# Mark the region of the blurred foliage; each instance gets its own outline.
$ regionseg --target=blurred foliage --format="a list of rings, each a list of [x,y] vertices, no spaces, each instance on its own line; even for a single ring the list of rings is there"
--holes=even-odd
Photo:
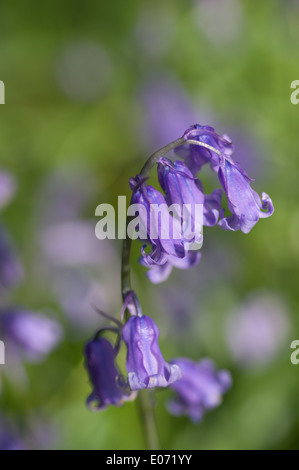
[[[25,366],[27,380],[20,386],[3,373],[0,409],[17,427],[27,433],[26,421],[33,418],[42,420],[53,431],[47,447],[66,449],[143,449],[144,443],[134,402],[93,415],[83,403],[90,390],[82,356],[84,342],[94,333],[92,328],[79,335],[52,290],[53,274],[44,274],[46,260],[40,254],[41,220],[49,201],[42,191],[50,176],[62,170],[67,173],[79,172],[78,194],[92,186],[92,194],[79,216],[96,224],[95,207],[102,202],[117,204],[117,195],[129,195],[128,178],[137,173],[146,157],[157,148],[148,132],[148,109],[140,93],[151,78],[174,81],[180,85],[194,113],[183,125],[181,134],[195,119],[229,134],[233,141],[239,130],[258,146],[259,154],[249,155],[247,163],[256,162],[253,187],[259,192],[265,191],[272,197],[275,207],[274,217],[260,221],[250,234],[224,232],[217,228],[205,230],[202,262],[189,272],[174,272],[166,285],[154,286],[147,281],[144,269],[137,264],[140,246],[136,242],[133,251],[134,283],[146,314],[153,315],[161,330],[161,347],[165,357],[188,355],[194,358],[209,356],[220,366],[232,370],[234,385],[221,407],[208,414],[202,423],[196,425],[183,418],[170,417],[164,406],[168,391],[157,393],[157,420],[164,449],[298,449],[299,437],[298,367],[290,363],[290,342],[299,337],[298,307],[299,223],[298,200],[298,107],[290,103],[290,83],[298,77],[299,2],[288,0],[241,1],[215,0],[208,32],[202,21],[208,2],[202,0],[185,2],[174,0],[139,2],[135,0],[107,2],[54,1],[50,2],[2,0],[0,8],[0,78],[6,86],[6,104],[0,108],[0,166],[17,177],[18,190],[13,201],[1,214],[1,220],[10,233],[25,270],[24,282],[1,299],[1,303],[20,304],[58,317],[65,328],[65,341],[43,363]],[[227,317],[250,295],[260,290],[274,293],[284,299],[291,328],[282,348],[267,366],[248,370],[235,362],[230,353],[225,334]],[[111,259],[110,314],[118,315],[121,306],[118,257]],[[92,43],[103,57],[103,70],[95,68],[82,55]],[[171,297],[179,288],[183,299],[182,311],[172,316]],[[104,282],[107,261],[97,267],[95,282]],[[68,61],[68,48],[75,48],[74,63]],[[76,58],[76,49],[81,43],[87,48]],[[84,95],[84,86],[90,79],[90,94]],[[158,112],[155,117],[157,126],[163,126]],[[120,245],[115,240],[114,249],[119,252]],[[235,151],[242,153],[241,142]],[[98,252],[104,249],[98,240]]]

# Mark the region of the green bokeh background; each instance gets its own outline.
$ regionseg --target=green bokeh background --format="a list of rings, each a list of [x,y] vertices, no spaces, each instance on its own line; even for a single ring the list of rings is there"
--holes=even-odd
[[[116,204],[119,193],[129,196],[128,177],[136,174],[155,145],[145,145],[140,137],[140,125],[147,116],[147,108],[139,99],[138,91],[146,79],[154,74],[166,74],[178,80],[202,119],[207,108],[216,119],[220,133],[239,125],[258,146],[262,154],[254,156],[257,166],[254,189],[271,194],[275,207],[274,217],[260,221],[248,235],[237,232],[224,232],[217,228],[206,230],[203,252],[217,250],[217,264],[229,263],[232,249],[238,266],[229,277],[224,274],[209,282],[204,296],[199,288],[205,277],[204,265],[200,265],[190,273],[174,273],[168,283],[157,287],[149,284],[143,269],[134,261],[134,284],[142,302],[144,313],[152,315],[161,328],[161,347],[165,356],[188,355],[196,359],[203,356],[212,357],[218,365],[232,371],[234,385],[221,407],[208,414],[202,423],[194,425],[185,418],[176,418],[168,414],[163,405],[169,391],[157,393],[157,421],[163,449],[299,449],[299,367],[290,363],[290,342],[299,338],[298,303],[299,218],[298,151],[299,106],[291,105],[291,81],[298,79],[299,2],[286,0],[240,1],[215,0],[211,3],[226,5],[229,16],[236,5],[242,16],[237,34],[226,40],[209,38],[198,25],[200,2],[172,0],[141,2],[136,0],[40,2],[33,0],[14,2],[3,0],[0,7],[0,78],[6,86],[6,104],[0,108],[0,166],[15,175],[18,182],[18,191],[13,201],[1,214],[2,221],[8,228],[25,268],[24,282],[1,302],[21,304],[36,310],[55,310],[65,329],[65,340],[42,364],[25,366],[29,378],[27,387],[15,387],[3,373],[0,407],[26,434],[26,423],[32,416],[41,418],[52,431],[49,447],[65,449],[141,449],[145,447],[135,403],[93,414],[85,408],[84,401],[90,390],[82,355],[84,339],[76,337],[65,318],[63,310],[39,275],[36,234],[38,229],[37,210],[42,187],[47,176],[60,169],[71,172],[80,167],[92,175],[94,198],[84,209],[84,217],[96,223],[95,208],[101,201]],[[272,362],[261,369],[248,371],[233,363],[224,336],[225,322],[231,310],[251,294],[261,289],[278,294],[286,304],[291,327],[288,340]],[[80,41],[90,41],[103,47],[110,59],[111,77],[101,93],[90,100],[73,99],[62,90],[56,78],[56,71],[62,52],[67,45]],[[170,315],[164,316],[162,299],[171,285],[180,286],[182,297],[194,296],[195,314],[189,328],[177,332]],[[139,41],[136,27],[141,10],[149,15],[147,26],[154,36],[163,33],[163,21],[170,19],[171,34],[163,51],[150,53]],[[118,316],[121,304],[119,279],[117,273],[119,262],[114,260],[116,276],[111,292],[118,301],[118,309],[108,312]],[[215,24],[229,21],[226,15],[215,17]],[[136,242],[132,257],[137,260],[139,247]],[[89,183],[82,172],[82,185],[88,187]],[[120,245],[115,240],[115,248],[119,253]],[[209,121],[201,124],[217,125]]]

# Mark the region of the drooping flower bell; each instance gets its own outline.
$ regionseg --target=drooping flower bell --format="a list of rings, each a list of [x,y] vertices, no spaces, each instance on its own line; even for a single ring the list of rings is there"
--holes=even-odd
[[[224,218],[224,211],[221,212],[220,219],[218,224],[222,229],[235,231],[240,229],[244,233],[248,233],[258,221],[261,218],[265,218],[271,216],[275,210],[271,199],[267,194],[263,192],[261,197],[250,187],[251,180],[241,166],[233,161],[231,157],[223,155],[220,158],[220,163],[218,175],[227,197],[228,203],[228,207],[232,215]]]
[[[222,402],[222,395],[231,387],[231,377],[228,371],[225,370],[217,371],[213,362],[208,359],[204,359],[198,362],[185,358],[179,358],[172,361],[180,367],[182,375],[182,379],[172,384],[170,388],[176,392],[175,398],[168,403],[168,408],[171,413],[175,415],[188,415],[193,421],[197,422],[201,420],[207,410],[217,407]]]
[[[201,251],[191,251],[186,251],[184,258],[178,258],[174,256],[169,256],[166,262],[162,265],[157,264],[150,267],[146,274],[150,281],[154,284],[158,284],[163,282],[167,280],[172,271],[173,267],[180,269],[185,270],[195,266],[198,264],[201,258]],[[147,267],[147,264],[143,262],[143,258],[140,263]]]
[[[130,186],[133,192],[131,203],[131,208],[134,203],[139,213],[138,220],[138,226],[139,238],[150,244],[152,251],[148,255],[144,250],[144,246],[142,249],[143,262],[148,266],[159,264],[163,265],[169,256],[183,258],[185,255],[184,245],[182,240],[181,229],[179,221],[170,215],[166,201],[162,193],[151,186],[146,184],[141,176],[137,175],[135,179],[130,178]],[[129,223],[128,230],[131,228]]]
[[[216,190],[210,195],[205,195],[200,180],[194,177],[189,168],[180,160],[173,162],[166,158],[160,158],[158,165],[158,178],[161,186],[165,193],[165,199],[169,205],[175,204],[179,206],[183,218],[184,214],[184,209],[190,214],[191,222],[191,233],[194,234],[194,242],[200,243],[202,241],[200,236],[201,234],[202,225],[209,226],[215,226],[218,220],[221,203],[221,190]],[[196,209],[202,206],[202,221],[198,216]],[[184,219],[188,219],[185,215]],[[183,221],[188,223],[188,220]]]
[[[164,360],[158,343],[159,329],[153,320],[149,317],[142,314],[140,308],[138,308],[135,315],[131,316],[124,326],[122,332],[122,338],[127,347],[126,370],[127,368],[129,385],[132,390],[137,390],[147,388],[162,387],[166,387],[182,377],[179,367],[174,363],[170,365]],[[136,297],[134,293],[132,299],[136,305]]]
[[[153,248],[149,254],[145,250],[146,244],[141,248],[142,256],[140,263],[150,268],[147,274],[152,283],[159,283],[167,279],[173,267],[181,269],[187,269],[199,262],[201,255],[199,251],[203,240],[202,231],[203,219],[206,225],[215,225],[218,218],[221,196],[216,191],[210,196],[205,197],[199,186],[196,185],[194,178],[186,166],[181,162],[176,162],[176,167],[170,160],[160,159],[158,167],[158,174],[161,185],[166,193],[166,198],[158,191],[151,186],[147,186],[140,176],[130,180],[131,189],[133,190],[132,203],[138,205],[139,213],[139,233],[144,233],[139,238],[144,240]],[[178,178],[179,187],[176,193],[171,180]],[[203,206],[203,218],[202,211],[196,211]],[[173,215],[169,214],[171,205]]]
[[[220,220],[218,224],[222,229],[235,231],[240,229],[242,232],[247,233],[252,229],[259,219],[271,216],[274,212],[274,208],[271,199],[267,194],[263,192],[261,197],[251,188],[250,183],[252,181],[241,166],[233,160],[231,156],[234,150],[232,143],[227,136],[220,137],[211,126],[201,126],[197,124],[188,128],[184,135],[185,139],[197,140],[199,142],[207,144],[215,149],[215,151],[196,145],[190,144],[188,152],[184,155],[184,162],[193,174],[197,174],[203,164],[209,161],[213,170],[218,173],[219,180],[225,191],[228,202],[228,207],[232,215],[225,218],[223,209],[220,213]]]
[[[176,149],[176,153],[183,158],[185,163],[191,171],[193,175],[197,174],[205,163],[210,163],[211,168],[216,172],[219,170],[219,155],[210,149],[194,144],[187,144]],[[194,140],[208,145],[226,155],[230,155],[233,153],[234,149],[233,145],[229,137],[226,135],[221,136],[215,132],[215,128],[208,126],[204,126],[196,124],[188,128],[182,136],[187,140]]]
[[[85,349],[85,356],[86,360],[85,364],[88,371],[93,388],[92,392],[87,399],[87,405],[91,410],[96,411],[105,409],[108,405],[121,406],[126,401],[134,398],[121,379],[120,373],[115,363],[115,359],[118,352],[118,348],[113,346],[105,337],[99,336],[87,343]]]
[[[169,276],[173,267],[181,269],[188,269],[198,263],[202,254],[198,251],[201,247],[203,238],[202,232],[203,218],[205,222],[209,217],[215,219],[214,226],[218,218],[219,211],[209,210],[208,205],[204,207],[205,198],[189,169],[180,161],[173,163],[166,158],[160,158],[158,165],[158,176],[160,184],[165,193],[165,199],[169,208],[172,207],[173,216],[170,220],[180,224],[180,230],[184,248],[184,256],[180,256],[168,255],[164,263],[152,263],[147,275],[152,283],[157,284],[166,280]],[[142,258],[141,263],[146,266],[150,265]],[[190,243],[196,244],[190,250]]]

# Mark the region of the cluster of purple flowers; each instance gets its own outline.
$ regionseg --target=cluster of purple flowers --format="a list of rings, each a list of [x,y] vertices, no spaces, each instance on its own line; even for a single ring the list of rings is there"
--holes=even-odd
[[[132,393],[144,388],[166,387],[181,377],[180,369],[175,364],[171,365],[164,360],[158,343],[159,329],[151,318],[143,314],[135,293],[131,290],[126,297],[123,309],[130,312],[130,317],[124,325],[118,322],[116,332],[118,336],[115,346],[104,337],[105,329],[99,330],[94,339],[87,343],[85,350],[86,364],[94,390],[87,400],[87,405],[98,403],[91,409],[104,409],[108,404],[121,405],[127,400],[135,398],[136,393]],[[127,381],[122,377],[115,361],[122,340],[126,344],[127,350],[126,368],[128,375]]]
[[[140,263],[150,268],[147,274],[152,283],[159,283],[167,279],[173,267],[187,269],[197,264],[201,256],[199,250],[202,239],[202,227],[196,226],[194,217],[195,207],[199,205],[203,205],[203,226],[212,227],[216,225],[225,230],[240,230],[244,233],[248,233],[260,218],[269,217],[274,211],[273,205],[269,196],[263,192],[261,197],[249,186],[253,180],[249,178],[245,171],[232,157],[235,148],[227,135],[222,137],[215,132],[214,128],[197,124],[187,129],[183,136],[185,140],[194,142],[176,148],[176,154],[184,159],[173,162],[166,158],[161,157],[158,162],[157,169],[159,182],[164,194],[160,191],[147,184],[140,174],[130,180],[130,185],[133,192],[132,203],[137,203],[145,208],[139,217],[148,219],[153,210],[160,211],[160,207],[170,206],[174,204],[181,209],[179,217],[172,216],[164,210],[163,215],[163,222],[157,228],[155,238],[148,232],[141,250],[142,256]],[[198,174],[205,163],[210,163],[211,169],[216,173],[223,189],[215,188],[211,194],[206,194]],[[182,215],[184,206],[190,208],[191,231],[194,235],[193,239],[186,239],[178,234],[185,221]],[[163,230],[166,222],[168,216],[167,227],[172,221],[173,230],[166,239]],[[225,194],[230,214],[226,216],[222,203],[223,190]],[[190,242],[198,244],[198,249],[190,248]],[[145,245],[151,246],[150,254],[145,251]],[[206,144],[209,148],[199,145]]]
[[[202,243],[202,226],[213,227],[217,225],[223,229],[248,233],[260,218],[267,217],[273,213],[273,204],[268,195],[263,192],[261,198],[250,186],[251,180],[241,166],[232,159],[234,148],[228,136],[219,136],[212,127],[206,126],[194,125],[185,132],[175,153],[183,160],[173,161],[161,155],[156,159],[159,184],[164,193],[147,184],[147,176],[142,172],[129,180],[132,193],[132,204],[137,204],[143,209],[139,211],[139,221],[138,236],[143,242],[141,263],[150,268],[147,275],[153,283],[158,283],[166,279],[173,267],[186,269],[198,263],[201,255],[199,249]],[[174,391],[174,398],[168,403],[168,409],[175,415],[187,414],[193,421],[200,421],[206,411],[220,405],[223,394],[231,387],[231,375],[225,370],[217,371],[213,362],[208,359],[193,361],[187,358],[178,358],[167,362],[162,355],[158,341],[159,329],[152,318],[143,314],[136,294],[132,291],[123,292],[124,302],[121,317],[125,314],[125,324],[113,319],[117,327],[101,329],[85,348],[86,365],[94,389],[87,401],[89,405],[96,402],[94,409],[104,409],[108,404],[121,405],[126,400],[133,399],[139,390],[160,387],[168,387]],[[216,187],[211,194],[206,194],[198,175],[202,166],[207,163],[208,162],[213,172],[217,173],[222,189]],[[127,379],[123,378],[116,363],[116,359],[121,342],[125,343],[127,350],[126,364]],[[115,331],[117,335],[116,345],[112,344],[106,337],[109,330]],[[221,202],[224,189],[230,215],[226,215]],[[183,214],[185,206],[188,210],[189,233],[184,230],[186,221]],[[196,208],[199,204],[202,208],[202,217],[200,221],[196,216]]]
[[[87,399],[87,405],[94,411],[105,409],[107,405],[121,406],[126,401],[135,399],[138,391],[142,389],[150,389],[162,387],[170,387],[175,393],[175,398],[169,405],[169,410],[175,414],[185,414],[195,421],[202,419],[205,411],[220,405],[222,394],[229,389],[231,383],[230,374],[226,371],[217,371],[212,363],[204,360],[198,363],[184,358],[179,358],[166,363],[161,351],[158,340],[159,336],[159,328],[151,317],[143,315],[136,294],[131,290],[125,299],[124,308],[131,314],[123,326],[119,323],[116,331],[118,338],[114,346],[105,336],[105,332],[115,328],[101,329],[91,341],[86,344],[85,351],[86,366],[94,389]],[[127,349],[126,366],[128,378],[124,379],[116,363],[116,358],[118,354],[121,341],[125,343]]]

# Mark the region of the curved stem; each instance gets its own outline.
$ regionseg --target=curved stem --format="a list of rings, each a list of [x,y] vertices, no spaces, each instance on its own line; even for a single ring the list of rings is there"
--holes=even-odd
[[[185,141],[186,144],[190,144],[199,146],[204,147],[212,151],[220,156],[222,155],[222,152],[213,147],[208,144],[198,141],[191,139],[189,139]]]
[[[160,149],[151,155],[146,162],[141,170],[140,174],[143,178],[148,177],[151,170],[154,165],[156,164],[160,157],[161,157],[170,151],[186,143],[186,141],[183,137],[174,141]]]
[[[161,157],[170,151],[174,149],[183,145],[188,144],[195,145],[207,148],[207,149],[212,151],[220,156],[221,156],[221,152],[208,144],[196,140],[190,139],[186,140],[186,139],[182,137],[172,142],[160,149],[150,156],[146,162],[141,170],[140,175],[144,178],[148,177],[150,172],[152,168],[158,161]]]

